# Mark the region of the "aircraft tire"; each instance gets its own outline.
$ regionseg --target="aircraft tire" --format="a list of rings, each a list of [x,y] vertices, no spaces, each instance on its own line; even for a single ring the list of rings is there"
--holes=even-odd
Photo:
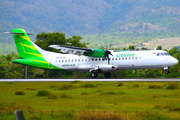
[[[104,76],[106,78],[110,78],[111,77],[111,73],[105,73]]]
[[[92,71],[91,74],[92,79],[93,78],[97,78],[98,77],[98,73],[96,71]]]
[[[168,74],[169,74],[169,70],[166,70],[165,73]]]

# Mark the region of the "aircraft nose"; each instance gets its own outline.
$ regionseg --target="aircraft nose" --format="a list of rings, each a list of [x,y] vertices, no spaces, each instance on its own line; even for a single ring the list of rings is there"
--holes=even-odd
[[[174,57],[172,61],[173,65],[176,65],[178,62],[179,61],[175,58]]]

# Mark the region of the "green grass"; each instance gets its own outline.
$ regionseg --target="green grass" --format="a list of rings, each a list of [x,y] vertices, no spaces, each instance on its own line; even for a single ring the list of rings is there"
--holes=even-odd
[[[5,82],[0,82],[0,119],[4,120],[9,119],[15,119],[14,111],[18,109],[22,109],[26,120],[37,119],[43,120],[50,119],[58,120],[59,119],[79,120],[94,119],[117,120],[121,119],[128,120],[152,120],[180,119],[180,94],[180,89],[176,89],[178,88],[180,83],[178,82],[121,82],[124,85],[118,86],[119,82],[76,82],[18,82],[10,84]],[[26,94],[22,95],[15,95],[15,93],[19,91]],[[167,89],[170,85],[172,89]],[[154,87],[149,88],[152,84]],[[160,88],[155,88],[160,85]]]

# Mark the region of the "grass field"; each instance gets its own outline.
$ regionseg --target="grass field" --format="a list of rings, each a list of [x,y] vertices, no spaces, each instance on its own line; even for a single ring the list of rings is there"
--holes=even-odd
[[[25,119],[28,120],[39,120],[52,119],[79,120],[91,120],[95,119],[102,120],[164,120],[168,119],[179,120],[180,118],[180,95],[179,82],[85,82],[77,81],[73,82],[0,82],[0,120],[15,119],[14,111],[19,109],[23,111]]]

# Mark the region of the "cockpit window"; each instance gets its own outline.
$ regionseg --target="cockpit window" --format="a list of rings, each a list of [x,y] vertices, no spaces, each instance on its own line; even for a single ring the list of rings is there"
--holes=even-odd
[[[158,53],[157,56],[171,56],[166,52],[164,53]]]
[[[171,56],[167,53],[164,53],[166,57],[167,56]]]

